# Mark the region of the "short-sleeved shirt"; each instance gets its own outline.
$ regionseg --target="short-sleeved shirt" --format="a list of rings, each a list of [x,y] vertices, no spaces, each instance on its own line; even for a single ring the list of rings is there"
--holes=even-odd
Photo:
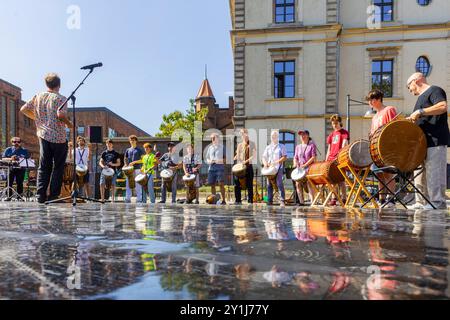
[[[211,144],[208,149],[206,155],[206,161],[209,162],[215,161],[218,162],[223,162],[224,156],[224,147],[222,144],[214,145],[216,144]],[[210,164],[209,166],[209,170],[223,170],[224,168],[224,164],[214,163],[216,164]]]
[[[200,165],[201,164],[201,160],[199,156],[195,154],[191,154],[193,155],[188,155],[183,158],[183,164],[185,165],[186,169],[189,174],[193,174],[193,169]]]
[[[14,156],[21,158],[29,159],[30,158],[28,150],[24,148],[20,147],[21,148],[9,147],[4,151],[3,156],[5,158],[10,158]]]
[[[327,140],[327,144],[331,146],[330,151],[329,157],[328,157],[327,161],[333,161],[337,160],[338,155],[340,151],[343,147],[343,144],[345,140],[350,140],[349,134],[347,130],[343,129],[341,129],[330,134]]]
[[[86,147],[82,149],[78,147],[76,150],[75,158],[76,160],[76,164],[79,165],[84,165],[88,166],[89,162],[89,148]]]
[[[317,156],[317,147],[315,143],[311,141],[306,145],[307,144],[301,144],[296,147],[294,159],[297,161],[298,166],[306,164],[310,159]]]
[[[447,146],[449,142],[448,113],[435,116],[424,116],[419,119],[418,124],[426,135],[428,147]],[[447,102],[447,97],[446,92],[441,88],[436,86],[432,86],[419,97],[414,110],[425,109],[441,102]]]
[[[267,147],[266,148],[263,154],[263,158],[267,163],[272,164],[277,161],[284,157],[287,157],[287,151],[285,145],[277,143],[276,145],[272,143]],[[282,164],[278,164],[274,167],[278,170],[284,167],[284,165]]]
[[[154,170],[156,163],[156,156],[152,153],[148,154],[147,156],[147,154],[142,157],[142,162],[143,162],[141,170],[145,173],[148,174],[152,174],[152,176],[155,172]]]
[[[118,154],[115,150],[109,151],[107,150],[102,153],[101,158],[104,161],[105,165],[113,163],[116,163],[117,161],[120,157],[119,152]],[[116,171],[117,171],[117,168],[116,167],[112,168]]]
[[[58,119],[58,109],[66,100],[66,98],[60,94],[48,92],[43,92],[35,96],[28,102],[24,106],[25,110],[34,112],[35,116],[35,121],[37,129],[37,136],[40,138],[52,143],[57,143],[59,144],[66,143],[66,129],[64,122]],[[61,111],[61,113],[67,113],[67,103]]]
[[[380,111],[373,117],[371,127],[371,135],[372,135],[381,127],[387,124],[393,120],[397,115],[397,111],[396,111],[395,107],[389,106],[384,108],[384,109]]]
[[[160,159],[160,169],[162,170],[169,169],[172,167],[176,167],[177,165],[174,160],[174,156],[169,153],[165,153]]]
[[[145,155],[145,153],[141,148],[137,147],[138,148],[128,148],[125,153],[125,158],[127,159],[128,163],[128,164],[133,162],[141,160],[143,155]],[[135,170],[137,170],[141,169],[142,165],[140,164],[135,164],[134,167]]]

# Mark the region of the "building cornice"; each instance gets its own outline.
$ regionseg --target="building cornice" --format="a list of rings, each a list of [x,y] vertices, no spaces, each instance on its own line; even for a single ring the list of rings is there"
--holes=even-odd
[[[318,33],[327,32],[331,31],[339,33],[341,30],[342,26],[338,24],[329,24],[325,25],[317,25],[313,26],[295,25],[285,26],[254,29],[234,30],[230,31],[232,36],[236,36],[242,38],[256,36],[278,35],[282,34],[303,33]]]

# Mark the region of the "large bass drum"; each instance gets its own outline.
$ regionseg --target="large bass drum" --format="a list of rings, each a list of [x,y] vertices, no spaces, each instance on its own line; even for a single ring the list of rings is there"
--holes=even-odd
[[[379,128],[374,134],[371,139],[371,146],[370,150],[372,158],[375,164],[380,168],[392,166],[403,172],[411,172],[418,168],[425,160],[427,152],[427,143],[425,135],[420,127],[410,121],[402,120],[398,120],[389,123]]]
[[[312,182],[315,185],[324,185],[329,183],[333,184],[337,184],[343,182],[345,180],[342,174],[339,170],[336,161],[329,161],[327,162],[317,162],[313,164],[309,167],[309,171],[307,176],[308,180]]]
[[[358,140],[349,145],[345,147],[339,152],[338,157],[338,161],[339,165],[345,165],[354,169],[363,169],[367,168],[371,166],[373,162],[371,157],[370,148],[370,142],[367,140]]]

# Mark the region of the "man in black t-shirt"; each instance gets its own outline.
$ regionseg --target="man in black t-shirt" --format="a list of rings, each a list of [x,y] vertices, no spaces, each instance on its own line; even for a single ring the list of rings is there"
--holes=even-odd
[[[425,134],[428,146],[426,159],[424,165],[425,170],[423,174],[417,177],[415,181],[416,187],[427,196],[437,209],[447,209],[446,201],[447,171],[447,150],[449,139],[448,114],[448,109],[446,92],[440,87],[429,85],[424,75],[420,73],[415,73],[409,79],[407,85],[409,91],[414,95],[419,97],[415,107],[414,112],[409,118],[417,123],[421,128]],[[431,206],[426,205],[425,201],[418,193],[416,196],[416,203],[411,209],[431,209]]]
[[[121,164],[120,156],[113,148],[113,141],[109,139],[106,142],[107,150],[102,153],[99,165],[103,169],[101,170],[109,168],[114,169],[115,173],[112,179],[111,190],[112,202],[116,201],[115,200],[115,190],[117,175],[117,171]],[[106,177],[102,172],[100,179],[100,185],[101,201],[104,203],[105,199]]]

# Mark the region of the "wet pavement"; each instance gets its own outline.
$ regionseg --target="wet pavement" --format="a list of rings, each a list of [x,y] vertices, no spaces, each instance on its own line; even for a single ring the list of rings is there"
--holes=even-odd
[[[165,206],[107,205],[80,205],[74,209],[70,205],[40,206],[33,204],[0,204],[0,299],[249,299],[253,300],[288,299],[448,299],[450,295],[449,279],[450,214],[446,211],[351,211],[311,209],[252,207]]]

